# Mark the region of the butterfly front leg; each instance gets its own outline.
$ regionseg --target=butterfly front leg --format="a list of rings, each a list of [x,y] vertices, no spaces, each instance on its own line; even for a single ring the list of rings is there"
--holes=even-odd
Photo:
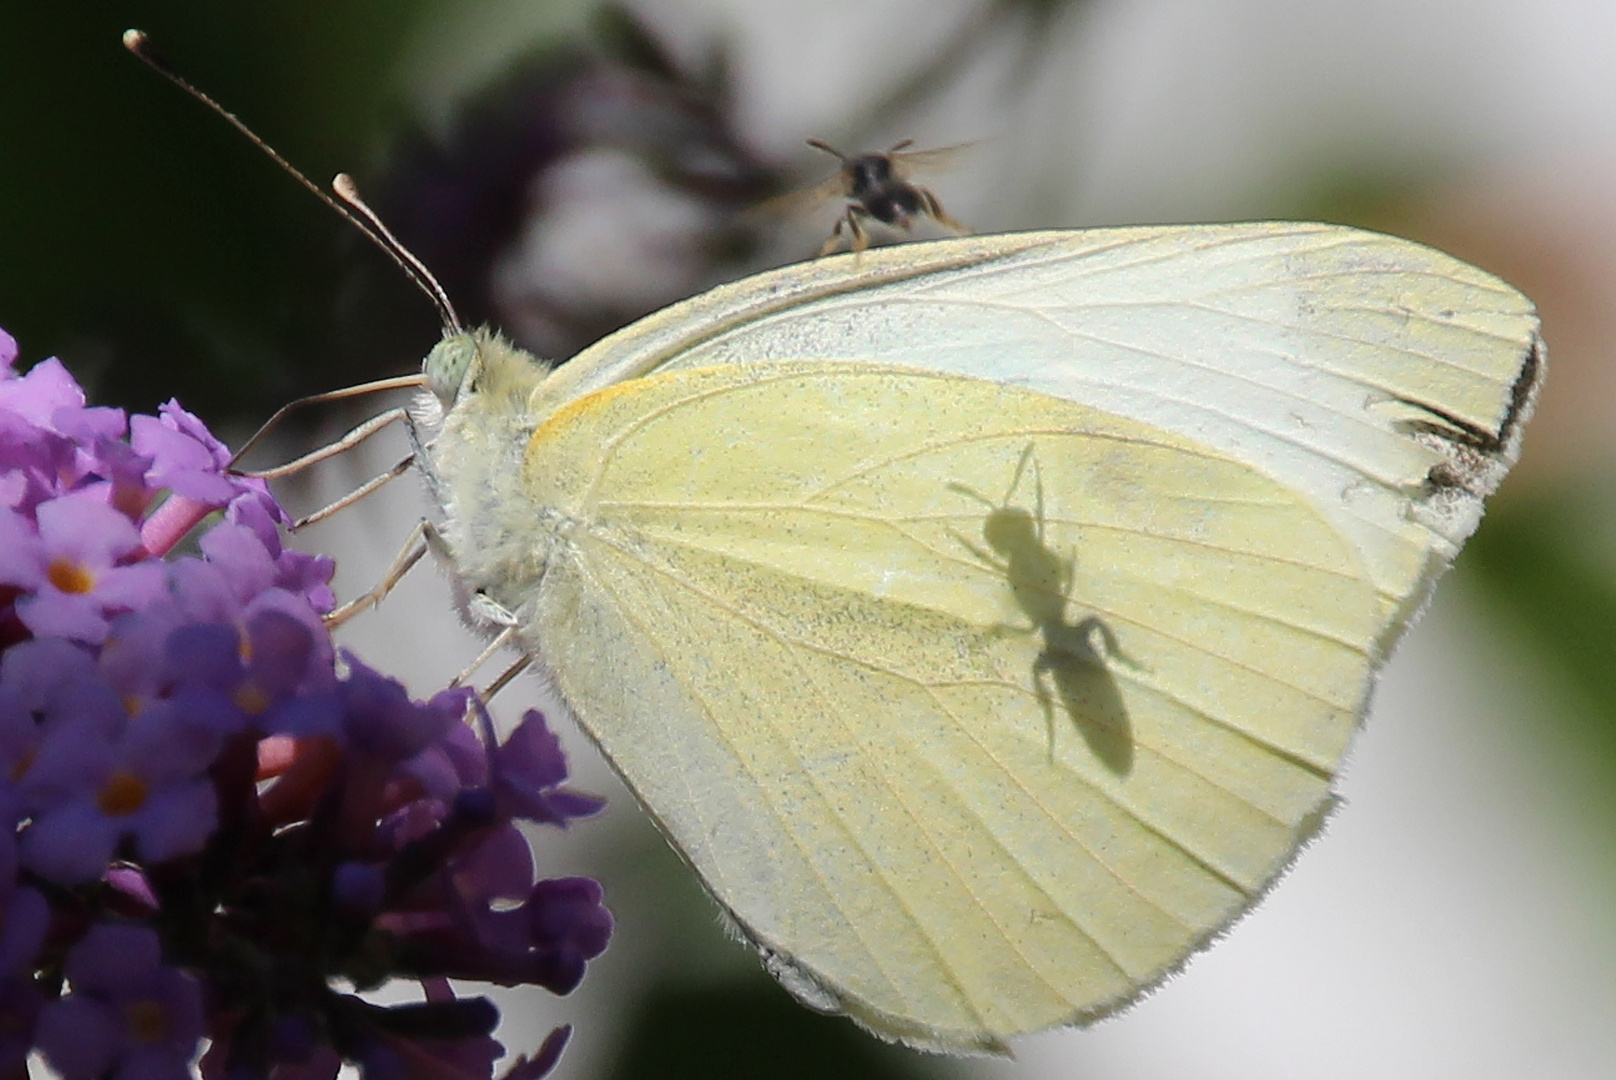
[[[329,629],[335,630],[357,615],[378,605],[429,550],[441,561],[450,564],[448,545],[434,525],[424,519],[412,531],[378,582],[367,592],[340,606],[325,617],[324,622]]]
[[[461,686],[490,659],[498,652],[511,644],[520,626],[513,613],[482,593],[477,593],[467,603],[477,615],[503,626],[479,654],[449,683],[450,687]],[[482,692],[483,700],[488,701],[517,674],[529,665],[532,657],[524,652],[518,660]],[[480,606],[479,601],[485,602],[486,606]]]
[[[512,644],[520,628],[520,622],[516,614],[480,588],[461,593],[464,609],[473,628],[486,631],[491,628],[497,628],[485,647],[451,682],[450,686],[458,686],[464,683],[498,652]],[[531,662],[531,657],[524,652],[520,659],[483,691],[484,700],[488,700]],[[443,546],[443,558],[447,559],[448,547],[439,533],[436,541]]]

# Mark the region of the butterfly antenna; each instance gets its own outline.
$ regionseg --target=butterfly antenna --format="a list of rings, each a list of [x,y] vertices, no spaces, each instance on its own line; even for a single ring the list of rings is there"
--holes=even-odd
[[[128,29],[123,36],[124,47],[148,66],[229,123],[288,174],[357,229],[388,256],[435,304],[447,330],[459,333],[462,327],[442,287],[419,260],[382,226],[374,212],[358,200],[357,191],[353,191],[353,199],[342,196],[360,212],[354,213],[314,183],[234,114],[205,92],[188,81],[156,53],[147,34],[139,29]]]
[[[406,271],[412,279],[432,300],[438,310],[446,331],[462,334],[463,327],[447,293],[425,264],[390,231],[375,212],[361,197],[356,184],[349,174],[339,172],[332,182],[332,187],[338,196],[364,218],[374,231],[371,235]]]

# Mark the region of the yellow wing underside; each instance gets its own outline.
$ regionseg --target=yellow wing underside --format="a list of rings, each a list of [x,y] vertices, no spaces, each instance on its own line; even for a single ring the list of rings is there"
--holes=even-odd
[[[567,405],[540,427],[527,453],[525,489],[568,520],[525,620],[530,645],[590,733],[783,980],[809,1003],[846,1012],[881,1035],[937,1049],[994,1050],[1010,1035],[1101,1015],[1146,990],[1257,899],[1328,808],[1330,782],[1360,716],[1392,606],[1369,586],[1356,554],[1314,506],[1249,466],[1160,430],[1053,397],[992,382],[874,364],[791,362],[673,372],[625,382]]]

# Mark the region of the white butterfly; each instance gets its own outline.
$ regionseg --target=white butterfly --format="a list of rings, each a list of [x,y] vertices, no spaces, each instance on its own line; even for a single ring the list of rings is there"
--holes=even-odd
[[[431,394],[415,418],[421,463],[442,506],[444,544],[476,618],[509,627],[771,971],[809,1006],[847,1014],[882,1037],[950,1052],[1003,1052],[1008,1036],[1107,1016],[1158,984],[1260,899],[1332,808],[1331,786],[1380,666],[1468,535],[1515,454],[1544,366],[1532,304],[1496,278],[1414,243],[1334,226],[1269,223],[988,236],[902,246],[789,267],[722,287],[633,324],[553,371],[486,332],[446,336],[425,361]]]

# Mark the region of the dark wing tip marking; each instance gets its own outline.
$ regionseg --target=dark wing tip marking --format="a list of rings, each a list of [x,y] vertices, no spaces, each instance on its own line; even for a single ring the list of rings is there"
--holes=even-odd
[[[1436,404],[1401,396],[1395,400],[1426,413],[1431,419],[1404,421],[1397,429],[1439,449],[1446,459],[1429,469],[1426,487],[1431,494],[1458,489],[1481,498],[1490,493],[1501,478],[1500,464],[1506,467],[1512,461],[1524,422],[1532,413],[1546,357],[1542,338],[1534,333],[1519,371],[1511,387],[1507,406],[1496,431],[1466,420]]]

